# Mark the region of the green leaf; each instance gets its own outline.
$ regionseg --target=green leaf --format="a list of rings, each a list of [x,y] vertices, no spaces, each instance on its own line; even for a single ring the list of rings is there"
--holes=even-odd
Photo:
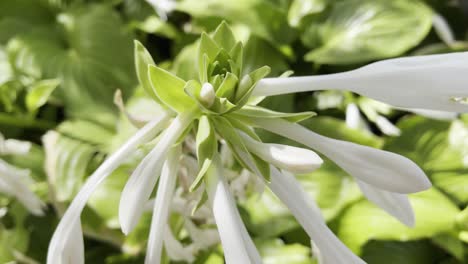
[[[229,99],[227,100],[231,99],[234,94],[236,86],[238,82],[238,77],[233,74],[229,72],[228,72],[225,77],[223,81],[216,92],[216,96],[221,98],[223,97]]]
[[[213,39],[218,45],[220,47],[226,50],[231,50],[236,44],[236,39],[233,34],[228,24],[224,21],[217,27],[213,35]]]
[[[272,44],[261,38],[252,35],[248,40],[244,48],[245,55],[243,65],[243,73],[247,73],[266,65],[271,66],[271,76],[276,76],[285,71],[289,69],[289,66],[285,56],[281,52],[281,51]]]
[[[396,56],[400,55],[418,44],[429,33],[432,23],[432,12],[422,1],[393,0],[395,1],[377,0],[351,0],[349,1],[341,1],[336,3],[327,19],[319,29],[322,45],[305,55],[306,60],[322,64],[344,64],[357,63]]]
[[[156,65],[150,54],[146,49],[139,41],[135,40],[134,43],[134,48],[135,66],[138,79],[141,85],[148,95],[152,97],[157,102],[161,102],[152,87],[148,72],[149,68],[149,65]]]
[[[150,81],[152,86],[158,97],[163,103],[173,110],[179,113],[186,111],[196,106],[196,102],[192,99],[186,94],[185,95],[184,89],[186,82],[169,72],[163,69],[156,66],[150,66],[148,72]]]
[[[427,241],[421,241],[400,242],[392,241],[372,241],[365,246],[363,251],[362,258],[364,260],[369,264],[393,264],[398,263],[413,264],[417,264],[440,263],[435,260],[440,258],[443,253],[437,248],[432,245]]]
[[[29,112],[34,113],[43,105],[45,104],[52,93],[58,86],[61,81],[54,79],[51,80],[46,80],[40,81],[34,84],[31,88],[26,96],[25,102],[27,108]]]
[[[325,10],[327,5],[327,1],[323,0],[293,0],[288,13],[288,20],[290,25],[294,27],[299,26],[301,22],[306,16],[320,13]]]
[[[97,150],[97,148],[87,143],[64,136],[54,131],[50,131],[44,136],[43,140],[46,156],[45,169],[47,173],[49,183],[54,190],[55,198],[58,202],[64,202],[69,201],[77,194],[89,173],[89,166],[92,161]]]
[[[276,44],[286,44],[292,42],[297,34],[295,30],[288,25],[287,18],[287,5],[286,1],[256,0],[245,0],[233,1],[211,0],[204,1],[192,0],[184,0],[177,3],[176,9],[185,12],[198,19],[204,19],[216,17],[227,20],[232,25],[237,24],[241,24],[248,27],[255,34]]]
[[[112,125],[115,120],[115,107],[113,103],[113,95],[116,89],[121,88],[124,95],[129,95],[136,85],[132,51],[132,37],[125,29],[119,14],[108,5],[92,4],[94,5],[78,6],[51,18],[54,23],[47,27],[34,27],[25,34],[19,34],[9,41],[7,48],[9,57],[15,71],[25,74],[29,77],[44,79],[57,78],[63,82],[56,91],[57,98],[63,102],[67,115],[94,120]]]
[[[338,223],[338,236],[349,248],[355,252],[360,253],[364,244],[371,240],[392,240],[401,241],[414,240],[432,237],[437,234],[450,232],[454,230],[455,225],[455,217],[460,211],[450,200],[441,193],[435,189],[430,190],[410,195],[410,201],[414,210],[416,220],[416,224],[414,228],[407,227],[367,200],[363,200],[353,205],[347,210],[343,214]]]
[[[285,113],[273,111],[266,108],[255,106],[251,106],[247,105],[235,112],[237,114],[243,116],[251,117],[256,118],[281,118],[287,120],[291,122],[300,122],[304,120],[309,119],[317,114],[314,112],[289,113]]]
[[[277,239],[272,240],[267,240],[255,241],[261,255],[264,263],[277,264],[282,264],[286,263],[291,264],[313,264],[311,256],[310,248],[300,244],[284,244],[283,240]]]
[[[208,34],[204,33],[201,34],[198,50],[198,65],[200,82],[203,83],[207,81],[206,76],[206,71],[208,66],[216,57],[220,49],[218,46],[211,38]],[[207,56],[208,60],[205,58],[205,54]]]
[[[199,162],[199,166],[200,170],[195,180],[190,187],[190,191],[193,191],[198,188],[201,183],[201,181],[209,168],[211,164],[213,157],[217,152],[217,141],[215,132],[207,116],[203,115],[199,120],[198,129],[196,137],[197,153],[197,157]]]
[[[465,157],[468,153],[468,141],[465,139],[468,132],[468,126],[461,121],[457,120],[452,122],[433,120],[420,117],[413,117],[404,119],[397,124],[402,134],[398,137],[389,139],[386,143],[385,149],[401,154],[415,161],[427,174],[430,178],[433,184],[442,190],[460,203],[465,204],[468,202],[468,195],[466,191],[466,186],[468,186],[468,168]]]

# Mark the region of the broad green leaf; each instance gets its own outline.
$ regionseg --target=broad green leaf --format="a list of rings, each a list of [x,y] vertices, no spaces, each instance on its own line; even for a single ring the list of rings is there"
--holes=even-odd
[[[244,50],[245,55],[243,65],[243,74],[248,73],[265,65],[271,66],[271,76],[276,76],[285,71],[289,69],[289,66],[284,55],[275,47],[270,43],[261,38],[252,35],[250,37],[245,45]]]
[[[401,242],[393,241],[372,241],[367,244],[366,245],[363,250],[362,259],[369,264],[395,264],[397,263],[414,264],[440,263],[435,261],[440,258],[443,253],[442,251],[427,241],[422,240],[420,241]]]
[[[56,91],[57,98],[63,102],[67,114],[75,117],[79,117],[111,124],[115,121],[115,109],[112,98],[116,89],[122,89],[124,95],[129,95],[136,84],[132,52],[132,37],[123,27],[123,23],[120,17],[110,6],[96,4],[95,5],[81,6],[69,10],[57,16],[55,23],[47,27],[34,27],[26,33],[17,35],[8,42],[8,54],[14,70],[35,78],[42,79],[58,78],[63,82]]]
[[[466,164],[466,159],[468,143],[466,139],[468,132],[467,126],[461,121],[454,121],[452,122],[432,120],[421,117],[413,117],[404,119],[397,124],[402,132],[399,137],[389,139],[385,145],[385,149],[398,153],[410,158],[423,168],[423,169],[431,179],[432,183],[459,202],[465,204],[468,202],[468,192],[466,191],[468,187],[468,164]]]
[[[199,163],[199,171],[194,182],[191,184],[190,191],[195,190],[201,183],[202,178],[206,173],[210,166],[213,158],[217,151],[217,141],[215,132],[210,122],[209,118],[204,114],[199,120],[198,129],[196,137],[197,152],[197,156]]]
[[[158,16],[151,15],[141,22],[136,22],[136,27],[144,32],[163,36],[169,38],[174,39],[179,37],[179,34],[178,29],[171,24],[157,17]]]
[[[149,65],[156,65],[150,54],[146,49],[139,41],[135,40],[134,43],[134,51],[135,63],[136,73],[139,81],[141,85],[148,95],[158,102],[160,101],[156,93],[151,84],[148,73]]]
[[[279,239],[272,240],[265,240],[255,241],[264,263],[275,264],[282,264],[286,263],[291,264],[313,264],[311,256],[310,248],[300,244],[285,244]]]
[[[192,0],[185,0],[178,2],[176,9],[187,13],[198,19],[217,17],[228,21],[231,25],[236,24],[240,24],[248,26],[253,33],[270,41],[276,44],[286,44],[292,42],[296,35],[296,31],[288,25],[287,18],[287,3],[278,1],[262,0],[245,0],[233,1],[211,0],[204,1]]]
[[[28,92],[26,96],[26,106],[29,112],[34,113],[43,105],[45,104],[52,93],[58,86],[61,81],[53,79],[51,80],[46,80],[40,81],[34,84]]]
[[[290,9],[289,7],[288,18],[289,24],[294,27],[299,26],[301,22],[306,16],[320,13],[325,10],[327,4],[327,0],[293,0]]]
[[[331,13],[319,29],[322,45],[305,55],[306,60],[322,64],[344,64],[357,63],[396,56],[400,55],[421,42],[431,29],[432,19],[432,12],[422,1],[393,0],[395,1],[379,0],[352,0],[336,2],[333,7]]]
[[[8,209],[8,213],[0,219],[0,263],[9,263],[15,260],[14,251],[22,252],[26,252],[27,249],[30,242],[29,233],[26,225],[25,227],[25,221],[28,215],[27,210],[20,204],[16,202],[13,202],[11,207]],[[10,223],[8,226],[8,221]]]
[[[81,141],[66,137],[54,131],[49,131],[43,138],[44,147],[46,156],[45,165],[45,170],[50,184],[53,189],[56,201],[61,202],[65,202],[69,201],[77,194],[89,173],[88,167],[92,161],[97,150],[94,146],[85,143]]]
[[[207,73],[208,66],[215,58],[220,50],[220,48],[213,40],[208,34],[204,33],[201,34],[198,50],[198,61],[199,77],[201,82],[203,83],[207,81],[206,75]]]
[[[410,201],[415,213],[416,223],[415,228],[409,228],[390,216],[385,212],[368,201],[364,200],[354,204],[344,212],[338,223],[338,235],[343,242],[352,250],[357,253],[361,252],[362,246],[370,240],[395,240],[399,241],[416,240],[431,237],[438,234],[450,232],[454,230],[455,226],[455,217],[460,211],[451,201],[436,189],[432,188],[430,190],[410,195]]]
[[[235,112],[237,114],[242,116],[258,118],[282,118],[291,122],[300,122],[304,120],[309,119],[317,114],[314,112],[289,113],[285,113],[273,111],[266,108],[255,106],[251,106],[247,105]]]
[[[150,66],[148,72],[150,81],[152,86],[158,97],[163,103],[173,110],[179,113],[186,111],[195,107],[197,103],[192,99],[186,94],[185,95],[184,89],[186,82],[169,72],[156,66]]]

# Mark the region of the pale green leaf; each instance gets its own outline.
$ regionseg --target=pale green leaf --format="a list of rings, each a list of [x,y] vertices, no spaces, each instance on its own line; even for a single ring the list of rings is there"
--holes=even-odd
[[[50,80],[46,80],[40,81],[34,84],[29,90],[25,100],[26,106],[29,112],[35,113],[41,106],[45,104],[52,93],[59,85],[61,81],[54,79]]]

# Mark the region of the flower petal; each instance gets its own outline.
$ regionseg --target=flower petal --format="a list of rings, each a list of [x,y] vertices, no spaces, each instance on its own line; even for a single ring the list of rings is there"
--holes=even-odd
[[[413,227],[415,223],[415,219],[413,210],[408,198],[407,195],[403,194],[395,193],[382,190],[367,184],[357,179],[356,181],[361,190],[368,200],[372,202],[381,208],[404,224],[410,227]]]
[[[164,245],[166,249],[166,251],[170,259],[176,261],[182,261],[190,263],[192,263],[194,260],[193,248],[191,246],[185,247],[175,238],[168,224],[167,223],[164,229]]]
[[[385,60],[370,64],[357,70],[341,73],[319,76],[313,76],[282,78],[268,78],[260,80],[252,95],[259,96],[266,96],[326,89],[349,90],[399,107],[428,109],[457,112],[468,112],[466,101],[468,94],[468,74],[468,52],[408,57]]]
[[[246,263],[262,263],[261,258],[250,237],[249,236],[237,210],[234,200],[229,190],[229,188],[223,176],[222,168],[220,164],[219,157],[215,157],[214,161],[214,165],[208,172],[206,182],[208,195],[213,211],[214,216],[224,251],[225,259],[227,264]]]
[[[321,264],[364,264],[365,262],[351,252],[333,233],[327,226],[321,214],[320,210],[314,202],[297,182],[292,174],[285,172],[282,173],[272,166],[271,169],[271,182],[269,186],[272,191],[277,195],[279,199],[285,203],[297,220],[302,226],[306,232],[313,240],[320,253]]]
[[[263,143],[255,140],[243,132],[239,131],[239,134],[246,143],[248,150],[252,152],[264,160],[277,167],[299,174],[311,172],[320,167],[323,161],[316,153],[308,149],[300,148],[286,145],[267,143]]]
[[[348,142],[333,139],[322,136],[311,131],[300,125],[281,120],[254,119],[255,124],[262,128],[296,141],[309,147],[317,150],[328,157],[351,175],[367,183],[384,190],[400,193],[410,193],[422,191],[431,187],[431,184],[424,172],[412,161],[400,155],[386,151],[372,148]]]
[[[114,170],[126,159],[127,159],[129,154],[136,150],[138,146],[148,141],[158,134],[162,129],[168,117],[167,115],[161,115],[157,119],[150,122],[141,129],[133,136],[120,148],[102,163],[99,167],[87,180],[66,211],[56,229],[50,242],[48,250],[47,263],[50,264],[55,264],[59,261],[57,258],[63,251],[63,246],[70,238],[73,232],[74,224],[79,223],[80,215],[87,201],[93,192],[106,177]]]
[[[188,114],[182,114],[175,118],[169,127],[163,133],[159,141],[150,153],[145,157],[132,174],[126,184],[122,192],[119,207],[119,219],[123,233],[128,234],[136,225],[144,210],[144,204],[148,201],[156,183],[167,152],[187,127],[192,120],[194,115],[192,112]]]
[[[162,250],[164,231],[166,227],[170,207],[177,177],[178,164],[181,151],[179,146],[172,150],[171,150],[166,161],[163,166],[154,205],[150,232],[145,263],[150,264],[160,263]]]

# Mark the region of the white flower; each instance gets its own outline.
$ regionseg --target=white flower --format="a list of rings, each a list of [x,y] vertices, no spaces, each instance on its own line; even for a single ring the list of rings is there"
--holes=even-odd
[[[89,177],[66,211],[55,231],[48,248],[47,264],[52,264],[79,263],[81,262],[74,262],[74,259],[63,260],[62,256],[75,253],[70,251],[79,252],[80,245],[74,243],[72,247],[66,246],[70,244],[70,240],[78,239],[82,239],[82,235],[76,235],[74,229],[80,222],[80,215],[89,198],[94,191],[104,179],[124,161],[128,158],[129,154],[133,153],[142,143],[145,143],[155,137],[163,128],[161,124],[165,125],[165,121],[168,119],[168,115],[161,115],[156,119],[148,123],[133,136],[120,148],[102,163],[100,167]]]
[[[225,259],[227,263],[262,263],[261,258],[253,242],[249,236],[237,210],[235,202],[230,192],[227,184],[223,176],[223,169],[220,164],[219,157],[216,156],[214,168],[209,171],[207,175],[207,189],[209,200],[210,201],[224,251]]]
[[[348,142],[328,138],[317,134],[309,130],[298,124],[288,122],[280,119],[276,120],[262,119],[257,118],[255,122],[258,126],[262,128],[296,141],[320,152],[332,160],[338,165],[352,176],[381,189],[398,193],[409,193],[418,192],[429,188],[431,184],[424,172],[412,161],[402,156],[386,151],[372,148]]]
[[[175,147],[169,154],[167,159],[162,169],[160,180],[157,193],[155,200],[150,232],[147,251],[145,262],[149,264],[154,263],[160,263],[163,238],[167,223],[171,201],[174,192],[177,176],[178,165],[180,154],[180,147]]]
[[[323,161],[316,153],[310,150],[286,145],[267,143],[263,143],[255,140],[242,132],[238,132],[245,141],[247,147],[250,151],[271,164],[279,168],[284,169],[297,174],[307,173],[311,172],[320,167]]]
[[[252,95],[259,96],[266,96],[326,89],[347,90],[385,102],[398,107],[427,109],[457,112],[468,112],[468,106],[465,101],[468,96],[468,74],[468,52],[398,58],[380,61],[352,71],[328,75],[282,78],[268,78],[260,80]]]
[[[365,262],[351,252],[333,233],[327,226],[318,207],[297,182],[292,174],[285,172],[281,173],[275,168],[271,166],[271,180],[270,189],[277,195],[279,199],[285,203],[297,220],[302,226],[306,232],[314,242],[320,253],[320,264],[364,264]]]

